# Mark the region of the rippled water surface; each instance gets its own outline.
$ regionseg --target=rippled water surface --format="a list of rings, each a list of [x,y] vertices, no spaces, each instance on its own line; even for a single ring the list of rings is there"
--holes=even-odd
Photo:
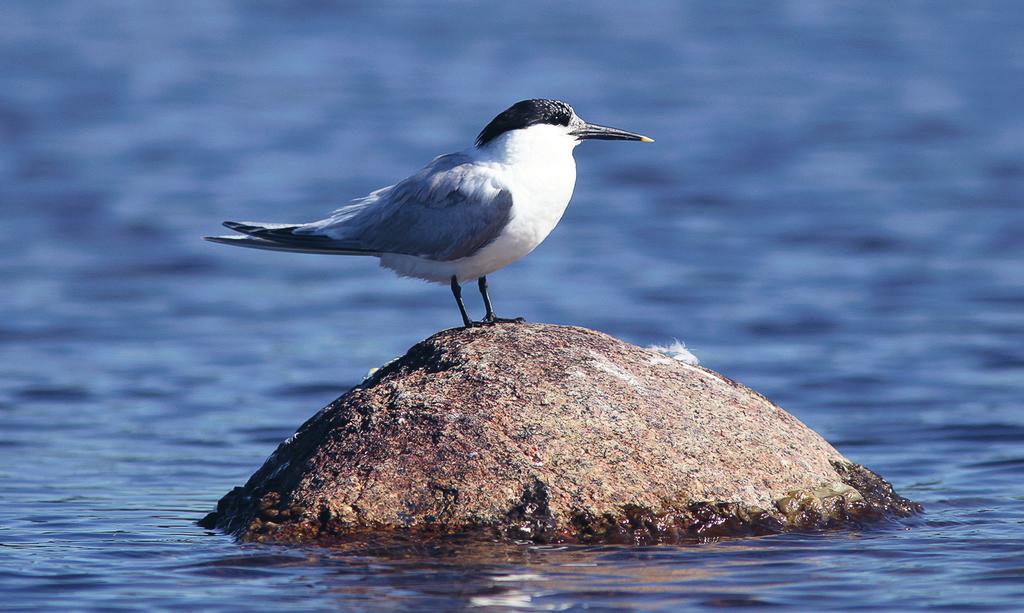
[[[674,610],[688,606],[1015,608],[1024,594],[1024,117],[1024,11],[1017,2],[839,3],[536,3],[338,6],[319,2],[46,2],[7,0],[0,7],[0,438],[0,607],[361,610],[504,609]],[[671,547],[546,547],[464,543],[411,546],[376,542],[337,550],[242,546],[194,525],[229,488],[242,482],[299,423],[367,373],[458,317],[447,289],[393,277],[367,261],[232,250],[198,240],[225,218],[300,222],[412,172],[436,154],[465,147],[489,118],[518,98],[563,97],[589,119],[651,134],[655,145],[590,142],[579,148],[577,193],[561,225],[534,254],[489,278],[500,314],[593,327],[641,345],[681,338],[706,364],[761,391],[928,508],[924,516],[863,532],[799,534]]]

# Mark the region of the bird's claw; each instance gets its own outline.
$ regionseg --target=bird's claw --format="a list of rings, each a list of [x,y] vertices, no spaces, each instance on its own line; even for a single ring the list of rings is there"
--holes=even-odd
[[[481,323],[484,324],[515,323],[522,323],[526,321],[523,317],[511,318],[500,318],[492,313],[485,316]]]

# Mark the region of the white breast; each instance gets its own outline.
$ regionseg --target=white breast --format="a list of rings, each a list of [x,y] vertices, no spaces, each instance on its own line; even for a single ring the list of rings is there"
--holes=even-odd
[[[457,261],[457,275],[460,280],[471,280],[495,271],[532,252],[548,235],[560,220],[572,196],[576,177],[576,168],[572,152],[578,141],[569,135],[563,126],[537,125],[529,128],[513,131],[500,137],[479,153],[482,162],[495,165],[513,195],[513,204],[509,222],[505,230],[496,240],[474,255]]]
[[[536,125],[525,129],[515,130],[500,136],[483,148],[476,148],[466,151],[477,163],[490,168],[511,192],[513,201],[509,222],[502,233],[492,242],[471,256],[448,262],[440,262],[408,256],[386,255],[381,257],[381,264],[403,275],[417,277],[437,282],[447,282],[453,274],[463,283],[491,273],[529,254],[547,237],[560,220],[572,196],[576,177],[576,169],[572,151],[579,141],[568,135],[567,128],[550,125]]]

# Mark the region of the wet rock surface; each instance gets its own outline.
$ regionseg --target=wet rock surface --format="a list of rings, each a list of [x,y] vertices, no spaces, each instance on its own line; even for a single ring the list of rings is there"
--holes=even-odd
[[[465,533],[536,542],[594,542],[645,543],[854,525],[920,512],[920,506],[899,496],[880,476],[846,459],[812,430],[759,394],[709,369],[684,363],[588,329],[540,324],[509,324],[443,331],[416,345],[307,421],[244,485],[228,493],[201,523],[249,541],[324,542],[370,532],[428,536]]]

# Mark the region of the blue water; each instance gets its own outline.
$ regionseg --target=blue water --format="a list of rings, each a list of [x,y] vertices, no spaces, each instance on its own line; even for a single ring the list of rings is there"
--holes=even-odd
[[[0,575],[0,608],[358,610],[661,610],[713,606],[1011,609],[1024,597],[1024,12],[1020,2],[782,3],[556,3],[338,5],[322,2],[5,0],[0,7]],[[241,483],[298,424],[364,375],[427,335],[460,322],[448,289],[394,277],[368,261],[235,250],[199,241],[225,219],[302,221],[410,173],[436,154],[466,147],[488,119],[518,99],[540,96],[568,99],[586,119],[651,134],[656,144],[589,142],[577,149],[579,180],[573,202],[560,226],[533,255],[489,277],[499,314],[592,327],[642,345],[681,339],[708,365],[765,393],[928,509],[924,516],[862,532],[797,534],[675,547],[546,547],[469,543],[426,546],[375,544],[332,550],[243,545],[194,525],[228,489]]]

